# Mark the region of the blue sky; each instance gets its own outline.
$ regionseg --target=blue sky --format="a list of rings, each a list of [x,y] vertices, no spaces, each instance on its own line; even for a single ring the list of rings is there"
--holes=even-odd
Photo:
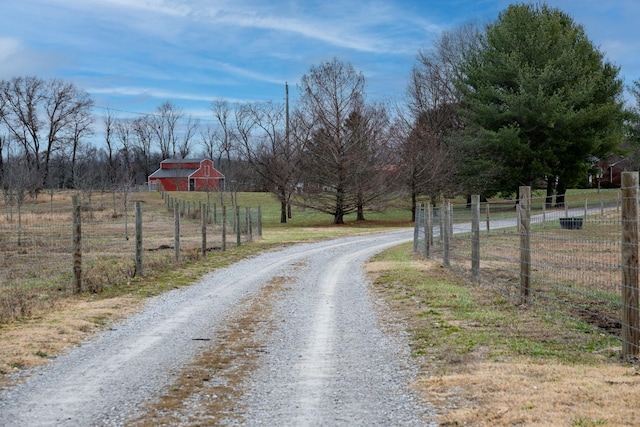
[[[334,58],[349,62],[366,76],[368,97],[375,99],[400,100],[404,94],[408,76],[418,51],[428,47],[442,32],[470,21],[485,23],[492,21],[512,2],[497,0],[422,1],[418,0],[331,1],[291,0],[254,1],[242,0],[7,0],[0,5],[0,80],[20,75],[34,75],[45,78],[58,77],[71,81],[94,97],[99,115],[101,108],[143,113],[150,112],[167,99],[194,117],[211,118],[209,107],[213,100],[224,99],[233,102],[284,100],[284,84],[289,81],[291,93],[295,97],[295,86],[312,65]],[[627,84],[640,78],[640,3],[636,0],[549,0],[547,4],[565,11],[584,27],[588,36],[606,55],[609,60],[621,67],[621,74]]]

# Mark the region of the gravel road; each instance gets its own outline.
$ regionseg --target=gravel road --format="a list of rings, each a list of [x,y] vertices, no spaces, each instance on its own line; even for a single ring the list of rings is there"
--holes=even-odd
[[[119,426],[141,416],[141,406],[168,388],[182,367],[225,338],[217,332],[236,315],[243,301],[249,301],[277,277],[286,278],[286,289],[278,294],[273,307],[278,319],[262,344],[257,367],[241,382],[236,415],[223,419],[225,425],[312,426],[400,426],[427,425],[426,418],[433,415],[431,407],[411,392],[409,385],[417,374],[411,366],[406,338],[401,329],[379,322],[376,306],[369,293],[362,266],[372,255],[413,238],[411,230],[347,238],[311,244],[303,244],[265,253],[211,273],[195,284],[154,298],[140,313],[118,324],[34,372],[24,384],[0,391],[0,426]]]

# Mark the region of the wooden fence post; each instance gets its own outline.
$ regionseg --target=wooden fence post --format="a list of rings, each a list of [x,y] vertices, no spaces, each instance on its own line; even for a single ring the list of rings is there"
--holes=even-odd
[[[479,225],[480,221],[480,195],[472,195],[471,200],[472,218],[472,222],[471,226],[472,230],[472,277],[474,281],[479,281],[480,269],[480,229]]]
[[[200,203],[201,227],[202,245],[201,252],[203,257],[206,256],[207,244],[207,214],[206,206]]]
[[[236,205],[235,214],[236,234],[236,245],[239,246],[241,245],[241,235],[240,214],[240,207]]]
[[[174,206],[174,250],[176,263],[180,263],[180,207],[178,202]]]
[[[222,216],[221,220],[222,226],[222,251],[226,251],[226,237],[227,221],[226,206],[222,204]]]
[[[251,208],[247,206],[246,211],[246,222],[248,238],[248,242],[252,242],[253,240],[253,234],[251,216]]]
[[[82,292],[82,247],[81,243],[82,239],[81,226],[81,207],[79,201],[78,196],[73,196],[72,200],[73,208],[73,238],[74,254],[73,273],[74,277],[73,284],[73,293],[78,294]]]
[[[262,239],[262,213],[261,206],[258,206],[257,217],[257,232],[258,238]]]
[[[622,273],[623,278],[622,289],[622,313],[621,317],[622,331],[622,356],[625,357],[638,355],[640,342],[639,295],[638,285],[639,281],[638,270],[638,179],[638,172],[622,172],[621,192],[622,210],[621,216],[622,228]]]
[[[430,253],[431,246],[433,241],[432,238],[432,229],[433,229],[431,220],[432,216],[432,207],[430,202],[424,204],[423,211],[421,215],[423,219],[424,241],[423,254],[425,258],[429,258],[431,254]]]
[[[520,239],[520,284],[521,304],[526,304],[529,302],[530,292],[531,265],[530,225],[530,218],[531,212],[530,208],[531,200],[531,187],[522,185],[519,189],[519,203],[518,228]]]
[[[142,259],[143,249],[142,222],[142,212],[141,201],[136,201],[135,210],[135,216],[136,238],[136,266],[135,275],[139,277],[143,275]]]
[[[434,242],[434,234],[433,230],[435,225],[434,222],[434,211],[433,206],[430,202],[425,204],[425,210],[426,226],[427,230],[426,235],[427,243],[429,246],[429,250],[433,246]]]
[[[445,200],[443,208],[443,220],[444,226],[443,228],[444,232],[443,239],[443,263],[445,267],[450,267],[450,228],[452,220],[451,217],[451,203],[449,200]]]
[[[413,251],[416,252],[418,251],[419,238],[420,222],[420,214],[421,206],[420,204],[416,204],[414,208],[414,230],[413,247]]]
[[[490,205],[488,202],[485,207],[486,213],[486,232],[488,236],[490,233]]]

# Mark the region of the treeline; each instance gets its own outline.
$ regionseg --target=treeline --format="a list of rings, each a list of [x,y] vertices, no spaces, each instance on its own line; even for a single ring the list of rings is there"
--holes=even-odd
[[[561,11],[542,4],[509,6],[494,22],[482,28],[469,25],[442,34],[431,47],[418,53],[402,104],[394,105],[367,100],[364,75],[345,62],[335,59],[312,66],[298,84],[298,98],[292,101],[232,104],[221,98],[211,103],[212,119],[200,124],[171,102],[163,102],[153,113],[120,119],[107,110],[100,118],[92,117],[93,101],[89,95],[72,84],[55,79],[47,81],[34,77],[20,77],[0,82],[0,177],[5,194],[24,195],[46,188],[110,188],[144,182],[164,158],[210,157],[224,175],[228,190],[269,190],[281,201],[281,222],[286,222],[293,203],[331,214],[338,225],[352,212],[362,221],[367,210],[382,209],[390,198],[405,197],[411,200],[413,213],[418,199],[426,196],[435,204],[440,198],[466,194],[513,196],[522,185],[546,190],[548,204],[562,205],[566,189],[586,181],[596,162],[614,154],[635,155],[639,132],[638,108],[624,106],[624,87],[619,71],[587,37],[582,27]],[[640,106],[640,83],[634,82],[631,92]],[[93,146],[96,129],[104,135],[104,142]]]

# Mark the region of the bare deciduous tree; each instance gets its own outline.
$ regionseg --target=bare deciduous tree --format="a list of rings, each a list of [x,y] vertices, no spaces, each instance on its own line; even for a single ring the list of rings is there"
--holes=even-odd
[[[87,134],[86,120],[94,103],[89,94],[79,89],[73,84],[57,79],[46,81],[36,77],[16,77],[8,81],[0,81],[0,95],[5,113],[0,117],[10,136],[14,140],[22,147],[22,154],[32,173],[38,176],[40,189],[48,181],[49,163],[54,152],[67,147]]]
[[[289,137],[287,130],[287,124],[286,109],[284,105],[269,103],[249,104],[241,107],[237,117],[241,122],[238,133],[241,143],[243,156],[260,176],[268,190],[277,198],[281,205],[281,213],[280,222],[285,224],[290,213],[289,205],[296,185],[299,181],[301,154],[300,146],[295,139]]]
[[[460,95],[456,83],[460,74],[460,64],[462,56],[477,39],[475,25],[469,24],[452,31],[444,32],[431,49],[420,51],[413,69],[407,90],[408,96],[406,111],[400,111],[394,127],[396,151],[399,159],[401,178],[411,197],[412,207],[412,219],[415,219],[416,199],[421,195],[427,195],[434,204],[444,194],[453,195],[458,191],[457,167],[459,158],[458,151],[454,145],[453,135],[462,128],[462,121],[459,115],[459,103]]]
[[[344,224],[344,216],[357,210],[363,206],[365,190],[363,186],[367,179],[372,179],[382,171],[370,161],[377,156],[369,154],[375,150],[375,139],[380,135],[380,120],[374,120],[380,113],[373,113],[375,109],[365,104],[365,80],[363,74],[355,71],[352,65],[335,59],[310,68],[310,72],[302,77],[300,87],[301,97],[296,115],[297,123],[303,128],[298,130],[308,139],[299,142],[304,145],[303,162],[303,178],[304,185],[299,195],[309,207],[334,216],[334,224]]]

